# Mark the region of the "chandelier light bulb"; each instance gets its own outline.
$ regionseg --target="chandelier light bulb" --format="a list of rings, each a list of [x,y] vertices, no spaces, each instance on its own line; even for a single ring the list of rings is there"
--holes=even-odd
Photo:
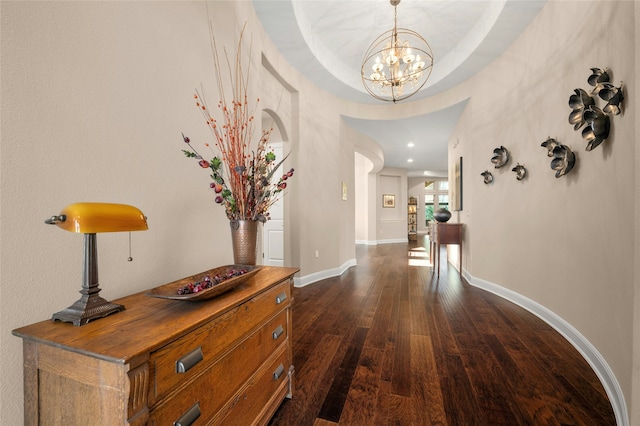
[[[405,49],[405,52],[403,58],[403,62],[409,64],[414,61],[415,57],[416,56],[412,54],[412,51],[410,47],[409,47]]]

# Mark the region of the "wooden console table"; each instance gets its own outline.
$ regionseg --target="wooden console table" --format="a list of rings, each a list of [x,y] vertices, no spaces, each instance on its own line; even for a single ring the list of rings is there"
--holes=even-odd
[[[440,245],[455,244],[459,245],[459,259],[460,271],[462,271],[462,224],[458,223],[454,224],[434,222],[431,222],[429,227],[430,237],[430,259],[435,269],[438,276],[440,271]]]
[[[25,425],[130,425],[251,424],[266,425],[284,397],[291,397],[293,376],[291,337],[291,311],[293,276],[299,269],[263,266],[260,271],[232,290],[209,300],[191,302],[150,297],[143,292],[113,301],[125,306],[126,310],[80,326],[47,320],[14,330],[13,334],[23,339]]]

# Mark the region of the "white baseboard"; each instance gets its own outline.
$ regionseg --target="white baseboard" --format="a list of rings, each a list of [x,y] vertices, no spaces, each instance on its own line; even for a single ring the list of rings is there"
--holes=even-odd
[[[370,245],[389,244],[402,243],[406,243],[408,242],[408,238],[400,238],[402,239],[397,239],[377,240],[373,241],[365,240],[356,240],[355,243],[357,245]]]
[[[530,299],[511,290],[473,276],[464,271],[463,276],[472,285],[497,295],[525,309],[543,320],[557,331],[574,346],[591,366],[601,382],[611,402],[618,426],[629,426],[629,419],[625,399],[620,386],[612,370],[599,352],[581,333],[565,320],[545,307]]]
[[[348,268],[357,265],[356,259],[350,259],[338,268],[331,269],[317,272],[301,277],[294,277],[294,287],[303,287],[318,281],[329,278],[342,275]]]
[[[408,237],[404,238],[397,239],[377,240],[376,243],[378,244],[387,244],[404,243],[408,243]]]
[[[355,243],[357,245],[377,245],[377,241],[360,240],[356,240]]]

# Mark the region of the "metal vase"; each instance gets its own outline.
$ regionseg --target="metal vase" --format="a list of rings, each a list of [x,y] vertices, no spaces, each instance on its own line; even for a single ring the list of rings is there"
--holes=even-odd
[[[440,208],[433,213],[433,216],[436,221],[442,223],[446,223],[451,217],[451,212],[448,210],[444,208]]]
[[[235,264],[244,265],[256,265],[256,254],[258,221],[252,220],[231,220],[230,225],[232,241],[234,261]]]

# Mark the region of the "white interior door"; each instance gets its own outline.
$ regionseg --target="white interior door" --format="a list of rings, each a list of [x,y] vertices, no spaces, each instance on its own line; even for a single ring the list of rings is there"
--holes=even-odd
[[[277,203],[271,206],[269,213],[271,219],[266,222],[263,227],[263,265],[278,266],[284,266],[284,228],[283,199],[281,196]],[[283,142],[271,143],[277,160],[275,161],[280,161],[283,157]],[[273,178],[276,183],[284,170],[281,166]]]

